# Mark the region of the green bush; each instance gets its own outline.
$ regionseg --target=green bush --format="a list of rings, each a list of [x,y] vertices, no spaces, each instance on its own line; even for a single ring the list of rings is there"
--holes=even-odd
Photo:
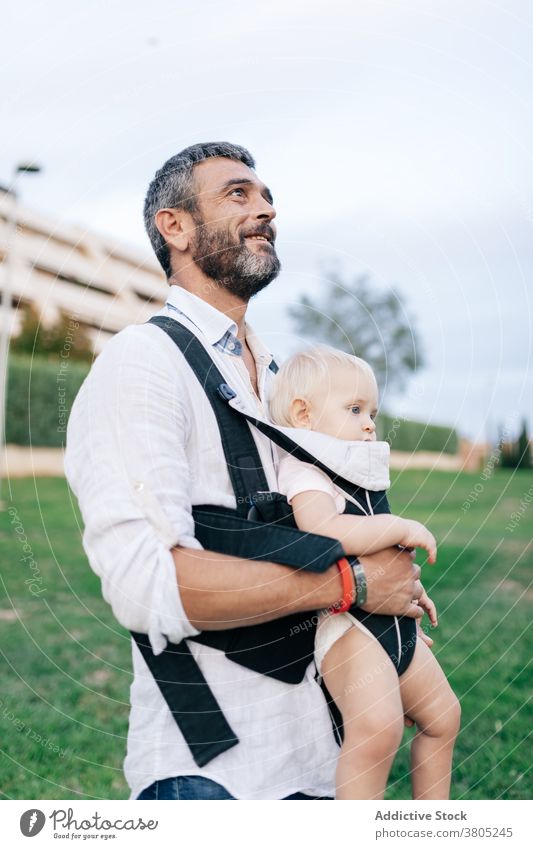
[[[388,441],[392,450],[410,452],[427,451],[451,454],[456,454],[458,450],[458,439],[456,431],[452,428],[444,426],[428,425],[423,423],[397,418],[384,414],[378,417],[378,423],[377,427],[379,439]]]
[[[40,357],[33,357],[11,354],[9,360],[6,425],[6,442],[15,444],[54,447],[62,447],[65,443],[68,417],[72,403],[91,366],[58,356],[55,361],[47,360]]]
[[[6,432],[6,442],[16,444],[55,447],[62,447],[65,443],[66,424],[72,403],[91,365],[58,357],[55,361],[12,353],[9,362]],[[421,451],[432,451],[456,454],[458,449],[458,441],[455,429],[404,420],[384,414],[378,417],[378,438],[388,440],[392,449],[406,452]]]

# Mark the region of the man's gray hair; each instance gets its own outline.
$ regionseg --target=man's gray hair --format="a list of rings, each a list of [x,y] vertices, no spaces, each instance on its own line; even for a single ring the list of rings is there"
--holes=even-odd
[[[157,172],[147,191],[144,204],[144,217],[145,227],[155,253],[167,277],[171,278],[172,272],[169,248],[155,224],[155,216],[158,210],[166,208],[178,208],[194,214],[198,206],[193,184],[193,170],[195,165],[204,160],[213,157],[224,157],[241,162],[251,168],[255,168],[255,161],[249,152],[243,147],[226,142],[209,142],[192,145],[169,159]]]

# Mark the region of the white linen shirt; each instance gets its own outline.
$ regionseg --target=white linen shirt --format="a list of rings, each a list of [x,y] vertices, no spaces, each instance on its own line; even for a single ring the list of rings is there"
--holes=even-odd
[[[173,545],[202,549],[195,537],[191,505],[208,503],[234,508],[235,501],[214,413],[200,384],[177,346],[159,327],[147,324],[128,326],[110,340],[96,360],[73,405],[68,425],[65,469],[68,481],[78,499],[84,523],[83,544],[92,568],[101,579],[103,594],[123,628],[148,634],[155,653],[161,653],[168,639],[172,644],[199,633],[188,620],[181,602],[171,550]],[[302,684],[292,685],[255,673],[228,660],[222,652],[191,641],[189,646],[240,743],[201,768],[197,766],[185,741],[139,651],[132,640],[133,679],[127,750],[124,768],[133,799],[155,780],[182,775],[201,775],[222,784],[237,799],[279,799],[301,790],[311,795],[334,796],[334,774],[338,753],[325,700],[314,678],[314,664],[310,664]],[[246,339],[256,362],[260,400],[255,394],[236,339],[237,327],[225,314],[178,286],[171,286],[167,305],[159,314],[178,319],[197,335],[228,382],[249,405],[250,414],[265,418],[271,356],[247,324]],[[276,456],[271,441],[252,428],[269,485],[276,490]]]

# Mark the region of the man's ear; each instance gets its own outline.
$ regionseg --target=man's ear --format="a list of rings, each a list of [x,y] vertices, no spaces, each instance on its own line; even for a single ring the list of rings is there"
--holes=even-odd
[[[191,214],[181,209],[165,208],[158,210],[155,216],[155,223],[157,228],[168,245],[174,247],[177,251],[184,252],[188,250],[192,234],[196,228]]]
[[[311,429],[311,410],[309,402],[305,399],[297,398],[291,402],[290,411],[290,419],[294,427],[297,427]]]

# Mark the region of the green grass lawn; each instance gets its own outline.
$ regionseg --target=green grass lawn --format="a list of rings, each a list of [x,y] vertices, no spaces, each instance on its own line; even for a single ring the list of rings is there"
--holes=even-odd
[[[101,596],[99,582],[90,570],[82,549],[79,516],[64,479],[19,480],[12,483],[11,512],[0,514],[2,554],[0,592],[0,661],[1,667],[0,718],[1,740],[0,791],[3,798],[127,798],[128,792],[121,770],[125,751],[131,671],[129,636],[116,622]],[[531,626],[532,586],[533,473],[498,471],[488,481],[477,475],[414,471],[395,474],[390,501],[396,512],[426,522],[439,540],[439,564],[424,569],[424,580],[439,608],[440,626],[434,634],[436,653],[463,705],[463,722],[455,759],[453,797],[470,799],[531,798],[531,677],[529,670],[532,654]],[[389,799],[410,798],[407,743],[411,732],[406,732],[404,744],[395,762],[388,791]]]

